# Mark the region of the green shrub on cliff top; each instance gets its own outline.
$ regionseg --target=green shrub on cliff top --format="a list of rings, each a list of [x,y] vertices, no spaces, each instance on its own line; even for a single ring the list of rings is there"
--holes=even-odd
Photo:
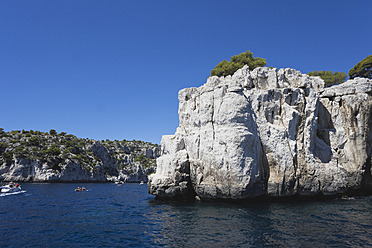
[[[332,73],[332,71],[315,71],[307,73],[310,76],[319,76],[324,80],[326,88],[336,84],[339,84],[344,83],[347,77],[345,73],[343,72],[336,72]]]
[[[372,79],[372,55],[368,55],[365,59],[362,60],[357,64],[349,71],[349,75],[350,79],[352,79],[356,77],[363,77]]]
[[[52,129],[49,131],[50,136],[51,135],[57,135],[57,134],[56,130]]]
[[[262,67],[266,65],[266,59],[253,57],[253,53],[249,51],[245,52],[231,57],[230,61],[224,60],[218,64],[217,65],[212,71],[211,69],[211,76],[226,76],[231,75],[241,68],[245,65],[249,66],[250,70],[252,70],[258,67]]]

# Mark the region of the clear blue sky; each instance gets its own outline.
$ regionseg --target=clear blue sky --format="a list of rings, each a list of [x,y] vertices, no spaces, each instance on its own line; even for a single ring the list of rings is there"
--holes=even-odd
[[[268,66],[280,68],[291,67],[305,73],[316,70],[329,70],[347,73],[355,64],[372,53],[372,1],[335,1],[327,0],[305,1],[243,1],[207,0],[187,1],[173,0],[169,1],[83,0],[0,0],[0,126],[6,130],[32,130],[66,132],[84,138],[142,140],[160,144],[161,135],[174,133],[178,123],[178,91],[183,88],[203,85],[216,63],[250,49],[255,56],[266,58]]]

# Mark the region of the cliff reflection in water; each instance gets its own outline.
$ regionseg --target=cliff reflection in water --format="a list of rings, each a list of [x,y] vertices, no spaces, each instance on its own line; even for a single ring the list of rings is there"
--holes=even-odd
[[[364,247],[372,244],[372,238],[369,234],[372,230],[372,197],[367,197],[351,201],[335,200],[323,202],[289,203],[257,203],[249,205],[239,205],[223,203],[195,203],[191,204],[175,203],[166,203],[150,202],[151,205],[148,218],[158,226],[151,235],[155,244],[160,246],[164,245],[172,247],[305,247],[320,247],[329,246],[339,247],[343,246],[352,247]]]

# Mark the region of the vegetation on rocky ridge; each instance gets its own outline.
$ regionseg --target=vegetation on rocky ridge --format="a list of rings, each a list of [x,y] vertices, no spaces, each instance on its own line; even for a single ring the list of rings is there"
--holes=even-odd
[[[250,50],[245,52],[231,57],[230,61],[224,60],[217,64],[215,68],[211,70],[211,76],[224,76],[233,75],[237,70],[241,68],[245,65],[248,65],[250,70],[252,70],[258,67],[262,67],[266,65],[266,59],[261,58],[257,57],[253,57],[253,54]],[[369,55],[358,63],[350,70],[348,74],[350,79],[358,77],[372,78],[372,55]],[[346,81],[347,77],[346,73],[342,72],[322,71],[314,71],[307,73],[310,76],[318,76],[322,78],[325,83],[325,87],[329,87],[333,85],[340,84]]]
[[[372,55],[369,55],[358,63],[351,69],[350,68],[349,75],[350,79],[357,77],[363,77],[372,79]]]
[[[249,51],[245,52],[231,57],[230,61],[224,60],[219,63],[212,71],[211,69],[211,76],[224,76],[233,75],[237,70],[241,68],[245,65],[248,65],[250,70],[252,70],[258,67],[262,67],[266,65],[266,59],[255,57],[253,57],[253,53]]]
[[[318,76],[322,78],[323,79],[325,83],[325,87],[329,87],[336,84],[340,84],[344,82],[347,78],[347,75],[343,72],[334,72],[334,73],[331,71],[315,71],[307,73],[310,76]]]
[[[104,173],[110,175],[117,174],[117,170],[130,170],[134,163],[139,162],[143,168],[156,167],[156,158],[158,155],[159,145],[141,141],[114,140],[114,141],[109,140],[95,141],[97,140],[79,138],[71,134],[66,134],[65,132],[57,133],[53,128],[48,132],[16,130],[4,133],[4,129],[0,128],[0,167],[8,167],[15,163],[15,161],[20,159],[27,160],[29,164],[33,163],[46,164],[52,169],[56,171],[61,171],[63,165],[71,161],[77,164],[89,171],[97,170],[97,167],[103,166]]]

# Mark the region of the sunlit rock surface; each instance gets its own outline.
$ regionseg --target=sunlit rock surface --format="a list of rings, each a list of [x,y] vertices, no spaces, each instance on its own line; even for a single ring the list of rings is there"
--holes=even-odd
[[[156,169],[155,159],[159,156],[160,150],[158,145],[140,141],[99,141],[87,139],[83,139],[70,135],[61,135],[30,131],[14,131],[10,132],[0,132],[0,181],[55,182],[115,182],[119,181],[126,182],[147,182],[149,174],[154,173]]]
[[[323,80],[318,77],[311,77],[293,69],[257,68],[251,71],[246,65],[232,76],[222,77],[210,77],[204,85],[198,88],[187,88],[179,91],[179,127],[174,135],[163,136],[161,144],[161,155],[157,160],[157,172],[149,177],[149,192],[160,198],[182,199],[187,198],[214,199],[242,199],[264,195],[277,196],[332,194],[344,193],[350,190],[370,189],[372,184],[371,175],[372,107],[372,80],[357,78],[336,86],[325,88]]]

